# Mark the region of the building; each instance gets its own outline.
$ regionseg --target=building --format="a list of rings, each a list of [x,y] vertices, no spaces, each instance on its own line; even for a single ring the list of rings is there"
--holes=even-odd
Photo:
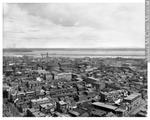
[[[66,113],[67,111],[67,103],[63,101],[60,101],[56,102],[57,109],[59,112]]]
[[[95,102],[91,104],[95,107],[95,108],[103,110],[109,112],[114,112],[118,107],[110,105],[100,102]]]
[[[49,98],[45,97],[46,98],[33,99],[31,101],[31,107],[36,108],[34,109],[39,109],[41,104],[45,104],[50,102]]]
[[[56,77],[53,79],[60,80],[61,79],[70,81],[72,78],[72,73],[60,73],[54,76]]]
[[[115,110],[115,114],[120,117],[127,117],[128,115],[127,111],[124,109],[118,108]]]
[[[54,111],[55,109],[55,104],[50,102],[50,103],[41,104],[40,107],[40,111],[43,113],[48,114]]]
[[[27,115],[25,116],[32,117],[45,117],[46,115],[38,110],[33,108],[29,109],[28,109],[26,113]]]
[[[134,93],[130,95],[125,98],[124,98],[123,102],[126,107],[126,109],[129,111],[127,112],[131,112],[139,107],[141,103],[141,94],[139,93]]]
[[[107,114],[106,113],[104,110],[103,110],[93,109],[90,114],[91,114],[92,117],[102,117]]]
[[[35,95],[35,91],[29,91],[27,92],[26,93],[26,99],[30,99],[28,100],[35,98],[36,94]]]
[[[70,110],[68,113],[73,117],[79,117],[80,113],[76,111]]]
[[[84,79],[85,82],[92,85],[92,86],[96,88],[97,91],[99,91],[105,88],[105,83],[104,82],[99,80],[99,79],[93,77],[89,77],[86,79]]]
[[[124,97],[128,96],[128,91],[123,89],[124,90],[117,90],[109,92],[100,92],[101,100],[102,102],[106,102],[106,101],[110,103],[114,103],[118,104],[122,101]]]
[[[68,96],[74,96],[72,95],[76,94],[76,89],[74,88],[65,88],[63,89],[59,89],[51,90],[49,94],[50,94],[51,97],[55,97]]]
[[[69,72],[72,71],[73,66],[71,62],[67,61],[69,62],[59,63],[58,66],[59,64],[59,68],[62,72],[63,71]]]
[[[106,117],[117,117],[114,113],[110,112],[106,115],[104,116]]]

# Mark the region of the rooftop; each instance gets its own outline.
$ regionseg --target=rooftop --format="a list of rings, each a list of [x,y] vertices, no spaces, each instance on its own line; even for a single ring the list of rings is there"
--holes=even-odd
[[[117,109],[117,107],[110,105],[100,102],[95,102],[91,104],[96,106],[105,108],[113,110]]]
[[[45,117],[45,114],[41,112],[37,111],[32,113],[34,114],[33,115],[36,117]]]
[[[140,93],[134,93],[130,95],[123,99],[128,100],[132,100],[137,97],[141,95]]]
[[[67,103],[63,101],[59,101],[59,104],[64,105]]]
[[[52,107],[54,105],[51,103],[45,103],[47,104],[43,104],[40,106],[47,109]]]
[[[75,115],[75,116],[79,116],[81,114],[75,111],[71,110],[70,109],[69,113]]]
[[[92,114],[96,115],[101,116],[105,115],[107,113],[105,111],[101,110],[94,109],[93,111],[92,109]]]
[[[60,73],[56,75],[71,75],[73,73],[70,72],[68,73]]]
[[[98,81],[100,80],[93,77],[87,77],[90,79],[97,81]]]
[[[33,99],[30,101],[34,102],[38,102],[50,100],[46,97],[45,98]]]

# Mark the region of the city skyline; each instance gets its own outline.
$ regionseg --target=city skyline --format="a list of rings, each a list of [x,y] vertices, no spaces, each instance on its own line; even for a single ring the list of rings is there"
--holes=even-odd
[[[86,3],[61,3],[57,4],[53,3],[48,3],[44,4],[40,3],[28,3],[20,4],[22,3],[15,4],[10,3],[3,5],[4,11],[4,31],[3,48],[145,48],[144,25],[145,22],[144,17],[144,3],[94,3],[90,4]]]

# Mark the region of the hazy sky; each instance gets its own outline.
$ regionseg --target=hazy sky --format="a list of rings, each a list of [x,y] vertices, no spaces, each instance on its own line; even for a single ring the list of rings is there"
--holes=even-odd
[[[97,4],[91,3],[70,3],[72,4],[66,3],[62,3],[64,4],[59,3],[55,4],[54,3],[44,4],[23,4],[4,4],[4,34],[3,47],[5,48],[9,47],[24,48],[112,48],[110,47],[125,48],[127,47],[132,48],[144,48],[145,44],[144,31],[145,22],[144,9],[144,3],[95,3]]]

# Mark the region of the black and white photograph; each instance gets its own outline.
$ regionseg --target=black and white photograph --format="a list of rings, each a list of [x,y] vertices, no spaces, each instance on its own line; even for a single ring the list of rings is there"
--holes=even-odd
[[[2,57],[2,117],[147,117],[148,111],[148,72],[145,30],[145,19],[146,11],[145,6],[146,2],[97,2],[82,2],[77,2],[73,3],[69,2],[29,3],[8,3],[6,2],[2,3],[3,10],[2,15],[3,22]]]

